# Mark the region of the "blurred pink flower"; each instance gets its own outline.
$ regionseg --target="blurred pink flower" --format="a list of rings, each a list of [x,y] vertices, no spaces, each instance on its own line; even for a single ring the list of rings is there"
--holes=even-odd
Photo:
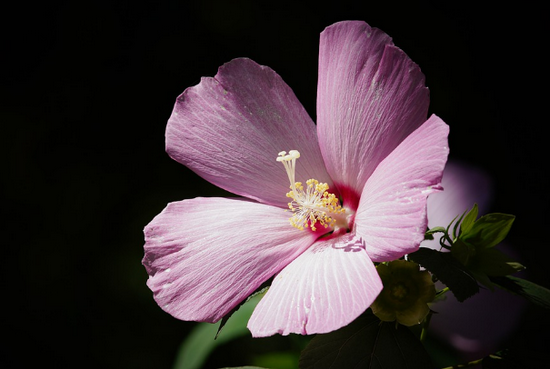
[[[492,291],[480,286],[480,292],[463,302],[459,302],[450,291],[446,295],[445,300],[433,304],[432,309],[437,312],[431,319],[430,330],[435,337],[448,344],[461,353],[464,360],[474,360],[501,349],[500,344],[517,328],[521,314],[526,304],[522,298],[498,288]],[[492,183],[490,177],[480,169],[461,163],[449,161],[446,166],[441,184],[445,190],[432,196],[428,200],[428,222],[430,227],[441,226],[446,226],[457,216],[472,208],[475,202],[479,207],[479,214],[483,215],[489,213],[493,192]],[[438,240],[422,242],[421,246],[440,250]],[[506,245],[500,245],[496,247],[514,258],[513,249]]]
[[[440,181],[448,152],[447,144],[448,126],[435,115],[426,120],[429,98],[420,69],[381,31],[358,20],[333,24],[321,33],[316,126],[292,91],[274,71],[245,58],[236,59],[220,67],[215,78],[202,78],[199,84],[186,90],[177,100],[166,130],[166,148],[170,156],[213,184],[244,198],[197,198],[171,203],[145,227],[145,254],[143,262],[149,275],[148,283],[159,306],[181,320],[217,322],[267,280],[274,276],[271,286],[254,311],[248,326],[254,336],[325,333],[345,326],[366,310],[383,287],[373,262],[393,260],[418,249],[426,228],[426,200],[428,195],[440,189]],[[316,179],[305,186],[295,180]],[[289,181],[293,209],[288,207]]]

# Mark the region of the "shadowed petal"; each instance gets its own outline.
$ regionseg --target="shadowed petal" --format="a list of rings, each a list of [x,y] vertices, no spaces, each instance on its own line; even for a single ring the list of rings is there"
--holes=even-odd
[[[426,120],[430,94],[424,84],[424,77],[419,68],[404,52],[393,45],[390,37],[380,30],[358,21],[337,23],[325,29],[321,34],[319,64],[319,75],[317,105],[317,118],[319,141],[328,171],[336,185],[354,193],[356,197],[360,194],[367,180],[380,162],[406,137]],[[346,203],[346,190],[342,191]],[[349,201],[354,201],[352,195]]]
[[[288,214],[282,209],[249,201],[219,198],[198,198],[169,204],[145,229],[145,255],[143,261],[149,275],[148,284],[159,306],[175,317],[183,320],[215,322],[258,288],[261,284],[280,270],[312,244],[317,236],[311,232],[301,232],[289,225]]]
[[[504,290],[497,288],[495,290],[481,289],[479,293],[460,303],[452,293],[447,293],[444,301],[440,301],[432,305],[431,309],[436,312],[433,317],[430,324],[430,332],[440,342],[453,347],[462,353],[465,360],[473,360],[495,352],[503,348],[502,344],[515,335],[522,322],[529,305],[527,301],[521,297]]]
[[[363,238],[367,252],[373,261],[377,262],[394,260],[406,254],[417,250],[427,228],[426,205],[428,195],[441,189],[440,183],[448,152],[448,127],[438,116],[432,116],[418,129],[409,136],[381,163],[365,185],[355,220],[357,235]]]
[[[279,273],[275,278],[269,290],[257,306],[248,324],[253,336],[258,337],[268,336],[278,333],[285,335],[292,333],[305,334],[326,333],[337,329],[350,323],[368,308],[382,289],[382,283],[374,266],[367,254],[361,241],[347,234],[343,236],[317,242]]]
[[[230,192],[273,205],[287,207],[286,193],[289,187],[289,181],[281,164],[275,161],[280,151],[298,150],[303,154],[297,164],[298,180],[317,179],[323,182],[331,183],[323,163],[317,141],[315,125],[288,85],[272,69],[257,64],[251,60],[242,58],[234,60],[220,67],[215,78],[202,78],[199,84],[186,90],[177,100],[166,130],[166,150],[172,158],[191,169],[208,181]]]

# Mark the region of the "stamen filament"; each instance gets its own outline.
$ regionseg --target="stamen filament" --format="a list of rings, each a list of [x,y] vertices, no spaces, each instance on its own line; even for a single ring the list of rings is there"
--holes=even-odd
[[[310,179],[306,181],[306,190],[301,182],[296,182],[295,178],[296,160],[300,157],[300,153],[296,150],[290,150],[288,154],[284,151],[280,152],[276,160],[283,164],[289,178],[291,191],[285,195],[293,200],[288,203],[289,209],[294,213],[290,220],[291,225],[301,230],[310,227],[313,232],[317,230],[316,223],[326,228],[335,226],[337,215],[345,213],[345,209],[340,206],[339,201],[334,194],[328,192],[329,186],[314,179]]]

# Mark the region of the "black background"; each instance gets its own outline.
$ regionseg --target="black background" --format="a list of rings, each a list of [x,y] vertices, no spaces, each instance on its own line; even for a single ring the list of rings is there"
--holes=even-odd
[[[548,229],[548,146],[546,136],[548,97],[548,20],[541,9],[522,2],[480,7],[473,2],[451,1],[388,2],[352,1],[307,3],[294,1],[264,2],[250,0],[197,2],[170,1],[46,2],[3,9],[2,19],[1,85],[0,89],[2,229],[2,335],[8,341],[0,346],[0,368],[24,368],[50,366],[58,368],[171,368],[179,344],[193,324],[175,320],[158,308],[145,284],[147,276],[141,264],[144,226],[171,201],[198,196],[215,196],[224,194],[172,160],[164,153],[164,129],[176,98],[186,87],[197,84],[201,76],[213,76],[220,65],[236,57],[246,56],[279,72],[314,118],[319,33],[334,21],[360,19],[385,31],[422,69],[431,92],[431,110],[451,125],[451,157],[480,167],[490,173],[496,184],[494,210],[517,215],[509,240],[528,269],[530,280],[547,285]],[[536,309],[525,317],[524,327],[536,327],[543,315]],[[247,364],[228,360],[220,362],[229,365]]]

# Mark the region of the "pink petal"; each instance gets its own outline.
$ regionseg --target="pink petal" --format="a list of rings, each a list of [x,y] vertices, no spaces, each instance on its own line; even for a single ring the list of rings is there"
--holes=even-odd
[[[367,252],[373,261],[377,262],[394,260],[406,254],[417,250],[427,228],[426,205],[428,195],[441,189],[440,182],[449,150],[447,144],[448,126],[437,116],[432,115],[425,123],[402,142],[377,168],[365,185],[355,220],[357,235],[365,241]]]
[[[177,100],[166,130],[166,150],[172,158],[188,167],[210,182],[233,193],[273,205],[288,207],[285,195],[289,189],[289,181],[282,165],[275,160],[280,151],[299,150],[302,155],[297,165],[297,180],[317,179],[323,182],[331,182],[321,157],[314,123],[289,87],[273,70],[247,59],[236,59],[219,68],[217,75],[213,78],[202,78],[199,84],[186,90]]]
[[[478,205],[480,215],[487,212],[491,198],[492,186],[491,181],[488,175],[479,169],[465,164],[449,161],[446,165],[442,180],[442,184],[444,191],[432,194],[428,199],[428,225],[430,228],[438,226],[447,227],[455,217],[462,215],[464,212],[471,209],[476,202]],[[421,246],[439,250],[441,248],[439,244],[439,235],[436,234],[435,240],[422,241]]]
[[[366,252],[362,241],[348,235],[318,241],[279,273],[275,278],[269,290],[257,306],[247,326],[255,337],[269,336],[278,333],[286,336],[290,333],[307,334],[324,333],[335,330],[350,323],[368,308],[382,289],[382,283],[374,266]]]
[[[325,29],[321,35],[320,48],[318,94],[317,101],[317,118],[319,141],[327,169],[337,186],[349,188],[356,196],[360,194],[367,180],[381,161],[406,137],[426,120],[430,94],[424,84],[424,77],[419,68],[404,52],[393,45],[391,38],[380,30],[358,21],[350,21],[337,23]]]
[[[287,212],[278,208],[249,201],[219,198],[198,198],[169,204],[145,229],[145,255],[143,261],[149,275],[148,284],[159,306],[175,317],[183,320],[215,322],[258,288],[261,284],[280,270],[312,244],[317,236],[311,232],[302,232],[290,226]]]

